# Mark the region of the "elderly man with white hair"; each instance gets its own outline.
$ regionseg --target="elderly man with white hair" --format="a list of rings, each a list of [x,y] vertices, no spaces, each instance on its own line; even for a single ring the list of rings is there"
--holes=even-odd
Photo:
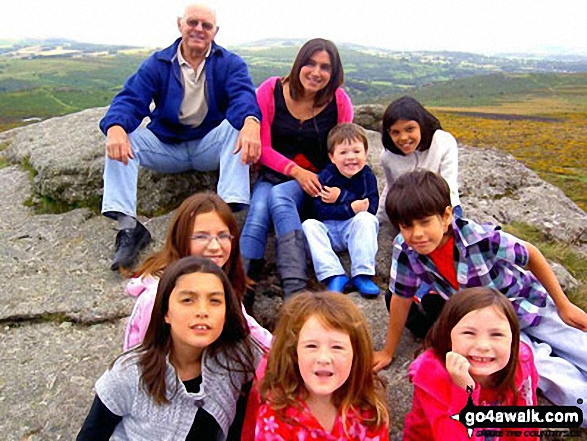
[[[99,126],[107,137],[102,214],[118,221],[118,233],[116,237],[116,250],[111,270],[131,267],[141,249],[151,241],[151,233],[136,219],[138,166],[164,173],[176,173],[192,170],[206,171],[219,170],[218,193],[236,211],[247,206],[250,198],[249,165],[257,161],[260,155],[259,123],[261,115],[255,96],[255,91],[244,60],[213,42],[218,30],[215,11],[202,3],[186,6],[183,16],[176,20],[181,36],[172,45],[151,55],[125,83],[122,91],[117,94]],[[138,127],[147,115],[152,120],[147,127]],[[150,106],[153,101],[155,106],[151,112]]]

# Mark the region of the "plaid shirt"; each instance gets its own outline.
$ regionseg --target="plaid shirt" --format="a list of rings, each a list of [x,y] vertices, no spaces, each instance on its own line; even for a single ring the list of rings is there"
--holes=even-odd
[[[455,218],[453,225],[455,244],[454,259],[455,257],[457,279],[460,288],[485,286],[493,288],[501,292],[511,300],[520,322],[520,327],[535,326],[539,323],[540,309],[546,305],[547,292],[532,273],[523,269],[528,263],[529,255],[523,241],[501,230],[499,226],[487,224],[479,224],[463,218]],[[413,297],[421,283],[428,283],[445,299],[457,292],[441,274],[428,256],[419,254],[405,243],[403,236],[399,234],[394,240],[389,289],[393,294],[409,298]]]

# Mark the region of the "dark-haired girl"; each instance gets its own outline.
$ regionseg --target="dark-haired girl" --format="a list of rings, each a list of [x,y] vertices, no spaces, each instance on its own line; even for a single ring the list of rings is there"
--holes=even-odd
[[[96,396],[77,440],[137,439],[178,440],[225,440],[236,414],[237,402],[243,386],[251,380],[262,352],[261,348],[251,336],[240,303],[222,269],[210,260],[189,255],[168,265],[160,280],[150,323],[142,344],[117,358],[95,385]]]
[[[385,211],[385,202],[388,191],[399,176],[419,168],[427,170],[440,174],[448,183],[451,191],[451,203],[456,209],[457,214],[461,212],[458,190],[458,159],[457,142],[451,134],[443,130],[439,120],[427,110],[415,98],[404,96],[392,102],[387,108],[383,115],[381,132],[384,149],[381,155],[381,165],[385,173],[386,183],[384,190],[381,196],[377,216],[380,221],[388,221]]]

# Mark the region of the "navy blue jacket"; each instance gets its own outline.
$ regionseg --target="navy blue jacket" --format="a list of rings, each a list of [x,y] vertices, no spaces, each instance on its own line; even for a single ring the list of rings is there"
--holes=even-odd
[[[183,97],[183,89],[177,51],[181,37],[170,46],[151,55],[125,83],[122,91],[116,95],[104,118],[100,122],[101,131],[105,134],[110,126],[119,125],[128,133],[133,132],[148,115],[151,119],[148,127],[162,142],[175,143],[202,138],[225,119],[237,130],[242,129],[246,116],[254,116],[261,119],[261,115],[256,99],[255,91],[245,63],[241,58],[212,42],[211,52],[205,63],[206,81],[206,89],[208,100],[208,112],[202,123],[196,129],[179,123],[179,110]],[[152,114],[148,108],[153,100],[156,106]]]
[[[379,196],[376,178],[369,166],[365,165],[361,171],[350,178],[345,177],[341,174],[333,163],[329,163],[318,175],[320,182],[323,186],[333,187],[337,187],[341,189],[341,193],[335,203],[324,203],[319,196],[314,199],[314,211],[315,219],[322,221],[327,220],[347,220],[356,215],[350,206],[353,201],[368,198],[369,202],[368,212],[374,215],[376,214],[379,202]]]

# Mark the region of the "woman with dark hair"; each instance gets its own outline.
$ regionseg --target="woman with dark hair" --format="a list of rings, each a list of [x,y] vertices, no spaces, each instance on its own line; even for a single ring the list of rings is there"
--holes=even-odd
[[[381,196],[377,216],[380,222],[388,220],[385,210],[385,200],[390,187],[394,184],[398,177],[419,168],[432,171],[441,175],[448,182],[451,192],[451,203],[457,214],[462,214],[458,191],[458,157],[457,142],[451,134],[443,130],[439,120],[427,110],[415,99],[409,96],[404,96],[390,103],[383,115],[381,133],[384,149],[381,155],[381,165],[385,173],[386,183],[384,190]]]
[[[339,123],[353,121],[353,110],[351,100],[341,87],[344,77],[342,64],[336,46],[328,40],[317,38],[305,43],[298,53],[290,73],[284,77],[271,77],[260,85],[257,91],[257,99],[262,113],[261,132],[262,152],[260,160],[261,167],[258,179],[254,185],[250,208],[241,236],[241,248],[248,274],[254,278],[262,266],[268,232],[272,221],[277,239],[277,264],[285,295],[302,290],[306,287],[306,265],[305,242],[301,226],[299,210],[303,211],[304,194],[316,197],[322,189],[317,174],[329,161],[326,142],[329,131]]]
[[[115,439],[180,439],[184,440],[227,439],[230,427],[237,412],[237,402],[244,384],[251,381],[262,352],[261,348],[251,336],[238,299],[222,269],[209,259],[189,256],[175,261],[167,266],[159,283],[151,320],[142,344],[118,357],[95,385],[96,396],[77,440],[108,440],[112,434]]]

